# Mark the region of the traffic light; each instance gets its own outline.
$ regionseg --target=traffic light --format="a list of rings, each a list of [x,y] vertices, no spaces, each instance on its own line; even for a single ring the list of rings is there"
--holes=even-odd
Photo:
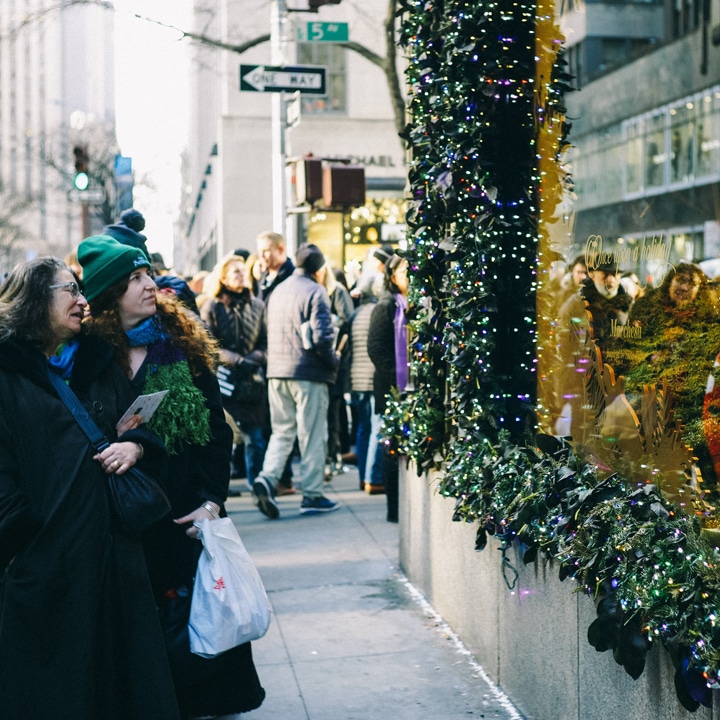
[[[323,167],[322,184],[322,198],[324,206],[328,208],[335,207],[358,207],[365,204],[365,193],[366,187],[364,166],[359,166],[328,164]]]
[[[73,181],[74,187],[81,191],[87,189],[89,185],[88,164],[88,159],[87,148],[84,146],[78,145],[74,147],[73,151],[75,158],[75,170],[76,172]]]
[[[309,10],[317,10],[321,6],[329,4],[339,4],[342,0],[309,0]]]

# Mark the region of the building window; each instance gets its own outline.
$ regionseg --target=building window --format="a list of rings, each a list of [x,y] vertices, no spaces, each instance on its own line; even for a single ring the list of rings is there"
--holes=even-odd
[[[697,29],[700,25],[701,7],[701,0],[674,0],[673,6],[672,25],[673,38],[678,38],[690,33]]]
[[[698,185],[716,182],[720,173],[720,84],[702,92],[594,132],[578,139],[570,156],[577,197],[575,207],[578,211]]]
[[[665,184],[665,169],[667,158],[667,154],[665,146],[665,113],[661,112],[650,117],[647,121],[647,130],[645,148],[645,166],[646,170],[645,187],[650,188],[660,187]]]
[[[346,72],[345,49],[334,43],[327,43],[314,42],[312,43],[297,43],[297,57],[299,65],[310,65],[326,67],[326,95],[304,94],[301,100],[303,113],[312,114],[327,114],[331,113],[342,114],[346,113]]]
[[[717,174],[720,170],[720,92],[712,92],[708,91],[697,103],[697,140],[696,145],[697,149],[696,176],[701,177]]]
[[[695,124],[695,104],[687,101],[686,105],[670,108],[671,135],[670,144],[670,183],[687,182],[695,175],[695,140],[694,136]]]
[[[638,122],[628,126],[627,131],[625,173],[626,178],[625,191],[630,194],[639,192],[642,188],[642,138]]]

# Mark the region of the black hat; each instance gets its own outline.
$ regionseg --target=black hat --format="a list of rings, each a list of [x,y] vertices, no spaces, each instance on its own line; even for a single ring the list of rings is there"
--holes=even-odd
[[[588,266],[588,271],[591,272],[598,270],[603,272],[606,274],[619,274],[619,267],[618,263],[609,263],[601,263],[592,266]]]
[[[172,290],[177,297],[179,301],[199,316],[199,310],[196,302],[195,295],[190,288],[186,281],[179,277],[170,275],[160,275],[153,278],[158,288]]]
[[[132,208],[121,212],[120,222],[103,227],[103,234],[112,237],[121,243],[139,249],[150,259],[150,255],[146,246],[147,237],[138,231],[145,228],[145,222],[144,218],[140,212]]]
[[[311,275],[318,271],[325,263],[325,259],[321,250],[315,244],[304,244],[298,250],[295,257],[296,267],[303,269],[306,275]]]
[[[132,208],[123,211],[120,215],[120,222],[126,225],[126,226],[139,233],[145,228],[145,220],[143,215],[137,210]]]
[[[158,252],[154,252],[156,253],[151,253],[150,257],[153,267],[155,271],[168,271],[169,269],[165,264],[162,254]]]
[[[234,250],[233,255],[240,257],[243,261],[247,261],[250,255],[250,251],[240,248],[242,249],[238,249]]]
[[[383,244],[380,248],[376,249],[373,254],[373,257],[380,261],[381,263],[385,264],[389,258],[393,255],[394,249],[391,245],[387,244]]]

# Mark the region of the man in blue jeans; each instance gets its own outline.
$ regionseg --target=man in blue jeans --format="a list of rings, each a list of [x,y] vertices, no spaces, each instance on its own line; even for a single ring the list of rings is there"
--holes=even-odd
[[[327,442],[327,415],[329,399],[328,385],[334,381],[339,363],[339,355],[336,351],[329,299],[325,288],[318,283],[317,274],[324,264],[324,256],[317,246],[308,244],[300,247],[295,257],[296,271],[273,290],[267,306],[268,350],[267,376],[272,431],[266,452],[262,470],[255,480],[253,492],[259,510],[270,519],[279,518],[279,509],[274,496],[275,487],[283,472],[287,458],[297,437],[301,456],[299,470],[303,496],[300,512],[304,514],[329,512],[337,509],[338,505],[322,495]]]

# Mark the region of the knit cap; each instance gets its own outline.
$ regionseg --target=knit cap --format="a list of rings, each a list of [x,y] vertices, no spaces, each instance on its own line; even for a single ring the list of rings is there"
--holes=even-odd
[[[318,271],[325,263],[325,259],[321,250],[315,244],[304,244],[298,250],[295,257],[296,266],[304,271],[306,275],[311,275]]]
[[[143,215],[137,210],[133,208],[130,208],[123,211],[120,215],[120,222],[136,232],[139,233],[145,228],[145,220]]]
[[[387,244],[383,244],[381,247],[376,249],[373,254],[373,257],[378,260],[384,265],[387,261],[394,253],[394,249],[391,245]]]
[[[139,267],[151,267],[149,260],[140,249],[121,243],[109,236],[101,235],[87,238],[79,244],[77,253],[79,262],[83,269],[83,277],[84,295],[90,303],[108,288],[127,277]]]

